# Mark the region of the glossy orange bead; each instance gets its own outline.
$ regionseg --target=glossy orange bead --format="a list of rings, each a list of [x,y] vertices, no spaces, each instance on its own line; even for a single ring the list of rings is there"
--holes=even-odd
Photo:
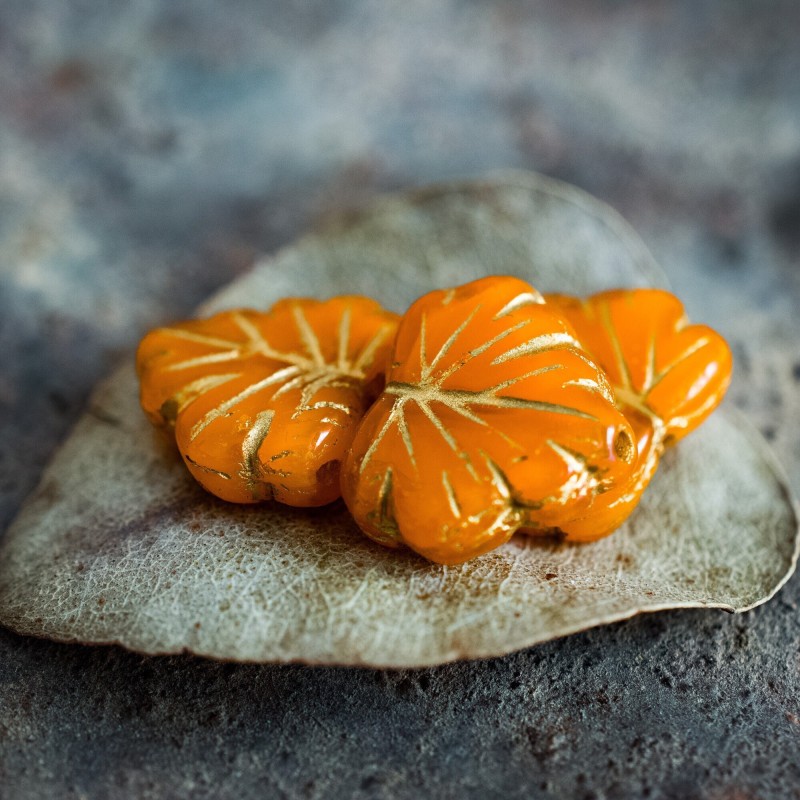
[[[142,407],[155,425],[173,429],[177,445],[190,472],[208,490],[222,499],[239,503],[251,503],[272,498],[293,506],[317,506],[333,501],[339,496],[339,466],[352,442],[359,420],[381,387],[398,318],[367,298],[344,296],[322,302],[309,299],[283,300],[266,313],[244,309],[222,312],[208,319],[192,320],[151,331],[142,341],[137,352]]]
[[[619,407],[625,414],[635,432],[639,456],[638,465],[627,485],[621,484],[606,493],[597,495],[584,516],[563,522],[560,526],[571,540],[592,540],[612,532],[631,514],[655,472],[664,449],[697,428],[720,403],[730,382],[732,367],[731,350],[721,336],[707,326],[689,324],[680,301],[668,292],[656,289],[634,289],[602,292],[585,300],[563,295],[546,295],[546,302],[564,316],[574,328],[582,345],[605,370]]]
[[[388,546],[406,545],[431,560],[446,564],[459,563],[501,545],[524,523],[536,528],[550,527],[554,519],[582,514],[597,494],[629,480],[636,463],[634,431],[616,405],[603,372],[581,348],[573,328],[528,284],[511,276],[481,279],[455,289],[432,292],[418,300],[401,319],[384,390],[362,421],[342,473],[343,496],[356,521],[368,536]]]

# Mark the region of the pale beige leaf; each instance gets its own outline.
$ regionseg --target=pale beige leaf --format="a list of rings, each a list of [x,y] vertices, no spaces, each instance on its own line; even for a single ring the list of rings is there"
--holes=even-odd
[[[517,537],[498,551],[456,568],[432,565],[410,554],[385,550],[362,537],[340,504],[310,512],[272,506],[234,507],[210,498],[193,482],[174,453],[151,428],[138,407],[136,378],[127,364],[98,389],[90,409],[46,470],[41,484],[6,535],[0,555],[0,621],[19,631],[68,641],[115,642],[148,653],[189,651],[222,659],[411,666],[503,653],[647,610],[706,605],[741,611],[768,599],[790,575],[797,557],[797,513],[785,481],[762,440],[737,413],[722,411],[668,455],[634,518],[611,538],[583,547]],[[611,210],[573,188],[534,176],[515,174],[491,181],[430,190],[380,201],[367,214],[300,241],[221,293],[206,309],[245,305],[267,306],[283,295],[365,292],[398,310],[424,291],[491,272],[518,274],[539,288],[580,294],[612,286],[659,282],[659,272],[635,235]]]

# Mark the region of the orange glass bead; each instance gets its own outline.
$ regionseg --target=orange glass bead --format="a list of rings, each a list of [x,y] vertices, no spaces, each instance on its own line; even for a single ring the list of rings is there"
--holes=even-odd
[[[582,345],[605,370],[619,407],[627,417],[635,433],[639,457],[638,465],[629,482],[597,496],[583,517],[562,522],[559,526],[572,540],[592,540],[612,532],[631,514],[657,468],[663,450],[699,426],[722,400],[731,379],[732,359],[730,349],[723,338],[706,325],[689,325],[681,302],[669,292],[656,289],[602,291],[586,300],[558,294],[546,295],[546,302],[564,316],[574,328]]]
[[[616,406],[603,372],[580,347],[572,327],[528,284],[511,276],[482,279],[454,289],[431,292],[415,302],[400,322],[384,391],[364,417],[342,471],[343,498],[365,534],[386,546],[406,545],[431,560],[445,564],[459,563],[503,544],[523,523],[540,529],[565,512],[578,517],[597,494],[629,480],[637,462],[633,429]]]
[[[381,388],[398,317],[367,298],[344,296],[322,302],[309,299],[283,300],[266,313],[249,310],[226,311],[207,319],[182,322],[150,332],[140,343],[137,355],[142,407],[155,425],[174,429],[176,443],[192,475],[208,490],[222,499],[243,504],[272,498],[293,506],[317,506],[333,501],[339,496],[339,466],[350,446],[359,420]]]

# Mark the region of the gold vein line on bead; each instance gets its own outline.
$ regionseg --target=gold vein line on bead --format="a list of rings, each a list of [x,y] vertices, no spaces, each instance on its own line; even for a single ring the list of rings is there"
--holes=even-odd
[[[512,497],[512,488],[506,475],[500,468],[485,452],[481,452],[491,475],[491,480],[501,497],[506,501],[510,501]]]
[[[347,305],[343,310],[341,315],[338,333],[338,356],[337,363],[340,370],[345,371],[348,369],[348,354],[351,319],[351,309]]]
[[[583,455],[571,449],[564,446],[552,439],[548,439],[547,444],[561,459],[570,471],[575,472],[583,472],[587,471],[587,460]]]
[[[414,398],[418,406],[444,439],[450,448],[455,452],[459,454],[461,453],[457,442],[450,432],[446,428],[440,419],[432,410],[427,403],[418,398]]]
[[[237,325],[248,338],[250,344],[254,343],[263,353],[271,352],[271,349],[260,330],[255,325],[252,321],[246,318],[241,312],[232,312],[232,318]]]
[[[471,421],[484,427],[488,425],[486,421],[462,404],[449,404],[446,406],[456,413]]]
[[[398,417],[397,426],[412,464],[416,469],[416,462],[413,444],[409,429],[408,428],[407,421],[404,414],[400,413]]]
[[[493,320],[497,321],[520,309],[533,305],[540,305],[545,303],[544,299],[538,291],[534,290],[531,292],[524,292],[519,294],[511,300],[494,316]]]
[[[491,362],[493,366],[524,356],[536,355],[555,350],[567,348],[581,349],[578,341],[568,333],[561,332],[540,335],[505,352],[497,357]]]
[[[452,409],[457,405],[470,405],[505,408],[527,409],[573,416],[597,422],[598,418],[576,408],[548,402],[507,396],[497,396],[488,391],[475,392],[466,390],[440,390],[435,388],[397,382],[391,382],[385,389],[385,393],[413,399],[420,405],[436,401]]]
[[[325,417],[320,420],[320,424],[328,424],[338,428],[344,429],[346,426],[336,419],[332,417]]]
[[[651,331],[651,333],[648,344],[646,369],[643,392],[645,396],[653,384],[656,372],[656,340],[655,331]]]
[[[157,329],[157,333],[164,333],[170,335],[189,341],[214,347],[227,348],[240,348],[246,343],[239,341],[233,341],[197,333],[179,328],[166,327]]]
[[[610,402],[614,402],[613,396],[605,386],[590,378],[579,378],[566,381],[562,384],[562,388],[572,387],[576,387],[592,393],[598,394]]]
[[[231,475],[227,473],[204,465],[199,463],[186,454],[185,459],[194,467],[206,473],[212,474],[226,480],[231,480]]]
[[[426,380],[441,359],[445,357],[460,336],[472,321],[479,310],[481,306],[477,304],[466,318],[462,322],[451,334],[441,347],[434,359],[427,368],[423,370],[422,379]]]
[[[395,540],[398,538],[397,523],[392,512],[393,471],[391,467],[387,467],[378,495],[378,511],[379,517],[377,526],[383,534]]]
[[[519,382],[556,370],[564,369],[566,367],[562,364],[555,364],[540,368],[504,381],[486,390],[495,393]]]
[[[384,324],[357,357],[353,367],[355,373],[363,373],[367,371],[372,364],[375,354],[381,345],[386,339],[390,331],[390,326]]]
[[[456,440],[429,406],[427,402],[419,398],[414,398],[415,402],[429,420],[436,428],[449,446],[465,463],[468,471],[475,480],[479,480],[479,477],[468,454],[460,448]]]
[[[647,390],[646,394],[648,394],[665,378],[675,369],[697,352],[710,343],[709,337],[702,337],[689,347],[678,357],[656,375]]]
[[[249,487],[253,489],[259,476],[260,468],[258,453],[269,433],[275,414],[274,410],[266,410],[257,414],[256,419],[243,441],[242,446],[243,461],[241,474],[247,481]]]
[[[533,322],[529,319],[525,319],[508,328],[505,329],[481,345],[471,350],[468,355],[468,360],[477,357],[490,348],[510,335],[527,326]]]
[[[267,388],[294,376],[298,373],[299,367],[291,366],[277,371],[266,378],[252,384],[238,394],[211,410],[200,420],[194,425],[190,433],[190,441],[194,440],[207,426],[217,419],[224,416],[242,401]]]
[[[420,327],[420,339],[419,354],[420,370],[422,375],[428,374],[429,368],[427,360],[427,315],[423,312],[421,316]]]
[[[462,515],[462,511],[454,489],[449,479],[447,471],[443,470],[442,473],[442,481],[451,511],[458,520]]]
[[[308,353],[317,365],[321,366],[325,364],[325,360],[322,354],[319,340],[300,305],[296,304],[292,308],[293,315],[298,332]]]
[[[365,453],[360,463],[359,470],[362,474],[377,449],[380,445],[398,414],[402,414],[402,409],[406,402],[406,399],[401,397],[395,400],[380,430]]]
[[[311,401],[316,394],[325,387],[340,388],[344,388],[338,381],[340,374],[336,372],[332,372],[328,370],[321,370],[321,371],[309,374],[305,386],[303,387],[298,412],[308,408]]]
[[[174,372],[192,368],[198,366],[204,366],[228,361],[237,360],[242,358],[242,354],[240,350],[231,350],[196,357],[179,362],[171,364],[165,368],[165,372]]]
[[[526,319],[504,330],[479,346],[469,351],[464,359],[456,362],[439,376],[436,383],[439,387],[445,380],[465,366],[476,357],[480,355],[494,345],[513,333],[531,324],[532,320]]]
[[[600,307],[600,317],[601,323],[608,336],[612,346],[620,375],[623,382],[623,387],[627,389],[632,389],[632,382],[629,368],[615,327],[611,319],[610,309],[607,302],[603,302]]]
[[[345,404],[332,401],[320,401],[309,405],[298,408],[292,415],[292,419],[295,419],[303,413],[309,411],[324,409],[333,409],[341,412],[347,416],[353,416],[354,412],[353,408]]]
[[[229,373],[205,376],[189,383],[176,392],[166,401],[161,405],[161,413],[164,418],[174,420],[176,416],[192,402],[207,392],[241,376],[242,373]]]

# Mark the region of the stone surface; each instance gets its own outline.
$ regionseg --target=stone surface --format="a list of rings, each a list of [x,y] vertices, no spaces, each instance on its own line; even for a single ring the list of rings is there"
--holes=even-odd
[[[566,178],[615,205],[640,231],[694,317],[718,328],[734,344],[737,366],[731,397],[768,436],[800,490],[800,321],[800,96],[797,4],[729,2],[422,2],[218,3],[6,0],[0,8],[0,408],[0,526],[8,523],[95,384],[150,325],[179,316],[250,264],[254,253],[276,249],[332,209],[364,201],[378,190],[518,165]],[[798,795],[800,735],[800,583],[795,577],[772,603],[740,618],[685,610],[642,618],[491,661],[410,673],[220,665],[181,657],[145,659],[120,651],[51,644],[0,632],[0,797],[413,797],[424,787],[437,796],[785,798]]]

